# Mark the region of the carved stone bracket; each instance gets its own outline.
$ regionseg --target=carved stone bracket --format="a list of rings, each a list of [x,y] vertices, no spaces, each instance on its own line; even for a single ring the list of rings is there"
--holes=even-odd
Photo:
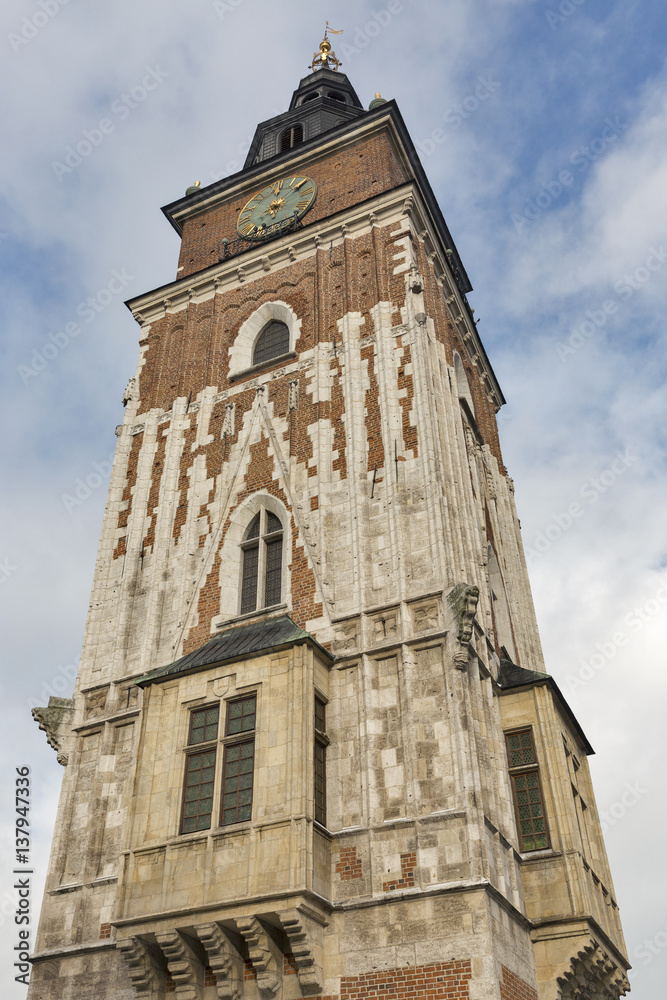
[[[56,751],[58,762],[63,766],[67,766],[69,749],[64,743],[71,730],[74,713],[74,700],[51,696],[47,707],[36,707],[32,709],[32,714],[40,729],[45,732],[48,744]]]
[[[116,946],[121,953],[126,963],[128,974],[136,993],[140,997],[156,1000],[164,996],[165,982],[166,977],[164,967],[160,960],[159,953],[155,946],[138,937],[132,937],[118,940]]]
[[[295,909],[278,914],[279,918],[290,943],[291,949],[297,969],[297,973],[303,996],[313,996],[323,993],[323,975],[319,958],[321,951],[321,943],[315,939],[321,937],[321,925]]]
[[[625,972],[597,942],[592,942],[579,952],[572,960],[569,969],[557,978],[559,989],[559,1000],[613,1000],[617,1000],[629,991],[630,985]]]
[[[243,990],[244,960],[238,949],[231,941],[228,935],[219,924],[214,922],[195,926],[195,931],[207,953],[209,965],[215,977],[218,997],[222,1000],[240,1000]]]
[[[462,583],[455,586],[448,596],[449,604],[453,612],[457,629],[457,647],[454,653],[454,661],[456,668],[465,669],[468,662],[468,645],[472,637],[473,622],[476,613],[479,597],[479,588]]]
[[[175,987],[175,993],[177,1000],[199,1000],[204,984],[204,966],[184,936],[177,930],[156,934],[156,939],[166,958],[169,972],[172,977]]]
[[[279,991],[282,973],[282,969],[278,964],[275,947],[267,932],[256,917],[249,917],[236,920],[237,927],[245,940],[248,947],[249,957],[255,971],[260,995],[267,1000],[271,1000]]]
[[[134,400],[138,394],[138,389],[137,378],[134,376],[129,379],[122,397],[123,406],[126,406],[128,402]]]

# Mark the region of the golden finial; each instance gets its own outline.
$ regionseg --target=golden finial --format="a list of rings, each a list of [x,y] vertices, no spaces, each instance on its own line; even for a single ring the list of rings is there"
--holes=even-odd
[[[320,69],[325,68],[337,71],[342,64],[337,58],[328,39],[328,33],[339,34],[343,33],[343,30],[331,29],[327,20],[325,30],[324,37],[319,47],[319,52],[314,53],[310,69],[314,71]]]

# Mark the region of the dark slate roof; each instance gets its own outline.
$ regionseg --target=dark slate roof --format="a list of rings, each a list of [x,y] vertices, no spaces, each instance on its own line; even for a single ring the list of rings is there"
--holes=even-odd
[[[544,680],[550,677],[548,674],[523,668],[512,662],[511,660],[502,658],[500,662],[500,667],[498,677],[498,685],[504,690],[511,688]]]
[[[313,644],[332,661],[332,655],[318,643],[308,632],[303,630],[287,615],[276,617],[231,628],[214,637],[203,646],[173,662],[148,673],[135,681],[136,685],[143,686],[171,676],[201,669],[211,665],[255,656],[285,646],[307,641]]]
[[[549,687],[557,702],[579,736],[587,755],[593,755],[595,752],[587,738],[581,726],[553,677],[549,674],[523,668],[505,658],[501,658],[498,676],[498,685],[503,693],[509,692],[514,688],[540,683],[544,683]]]

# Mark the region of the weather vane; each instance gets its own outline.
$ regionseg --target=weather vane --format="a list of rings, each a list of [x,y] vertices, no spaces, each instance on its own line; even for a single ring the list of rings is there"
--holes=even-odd
[[[323,39],[320,44],[319,51],[315,53],[311,64],[310,69],[314,71],[319,69],[326,68],[336,71],[342,64],[337,58],[328,39],[328,34],[342,34],[343,30],[331,29],[327,20]]]

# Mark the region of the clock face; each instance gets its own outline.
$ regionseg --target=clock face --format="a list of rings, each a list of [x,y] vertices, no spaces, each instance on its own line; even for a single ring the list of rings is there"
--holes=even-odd
[[[301,218],[313,205],[317,192],[316,184],[311,178],[300,176],[289,176],[278,180],[263,189],[247,202],[239,216],[237,226],[239,235],[248,239],[261,239],[284,230],[292,220]]]

